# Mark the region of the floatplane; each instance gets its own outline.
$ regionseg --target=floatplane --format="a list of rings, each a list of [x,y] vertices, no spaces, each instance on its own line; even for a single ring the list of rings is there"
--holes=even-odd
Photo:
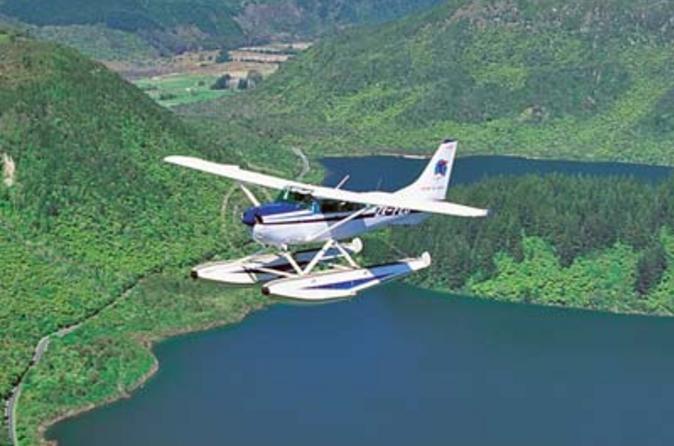
[[[394,225],[407,226],[420,224],[432,214],[477,218],[487,216],[490,211],[444,201],[448,187],[457,148],[456,140],[444,140],[417,180],[408,186],[392,193],[378,191],[358,192],[343,189],[347,176],[335,188],[306,184],[242,169],[238,166],[220,164],[192,157],[170,156],[164,159],[169,163],[235,180],[253,206],[243,212],[241,222],[248,227],[253,240],[264,246],[263,252],[233,261],[212,262],[194,267],[191,277],[231,284],[263,284],[262,292],[267,295],[310,301],[315,301],[353,297],[361,291],[426,268],[431,265],[431,255],[427,252],[416,258],[408,258],[385,264],[361,267],[353,257],[363,249],[363,244],[357,236],[366,232]],[[278,198],[270,203],[261,203],[246,185],[254,185],[279,190]],[[293,251],[292,247],[321,243],[321,248]]]

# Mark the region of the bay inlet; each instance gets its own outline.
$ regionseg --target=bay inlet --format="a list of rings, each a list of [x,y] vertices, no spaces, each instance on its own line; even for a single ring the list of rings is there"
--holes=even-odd
[[[673,406],[674,394],[674,319],[623,316],[492,302],[433,292],[397,283],[372,290],[355,300],[317,306],[277,305],[254,314],[236,326],[169,339],[154,349],[162,366],[156,376],[131,397],[55,425],[46,434],[62,446],[95,445],[315,445],[494,445],[498,444],[593,445],[674,444]],[[661,181],[672,173],[668,168],[620,164],[537,161],[503,157],[470,157],[457,160],[453,184],[475,181],[490,175],[536,173],[600,175],[632,175],[645,181]],[[326,184],[336,184],[347,174],[352,175],[346,188],[391,190],[414,178],[424,165],[424,160],[373,157],[356,159],[340,158],[324,160],[329,173]]]

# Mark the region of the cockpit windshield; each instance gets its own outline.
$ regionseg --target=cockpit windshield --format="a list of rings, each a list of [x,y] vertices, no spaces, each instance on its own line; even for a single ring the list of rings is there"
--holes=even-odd
[[[282,202],[296,204],[300,205],[304,207],[311,207],[314,202],[314,198],[308,192],[291,188],[283,188],[280,192],[276,199],[277,202]]]

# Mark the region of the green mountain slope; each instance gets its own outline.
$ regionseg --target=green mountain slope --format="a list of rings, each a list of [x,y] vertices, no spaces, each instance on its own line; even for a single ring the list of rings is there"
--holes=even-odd
[[[140,342],[241,317],[251,305],[262,304],[245,291],[221,293],[218,287],[180,279],[188,266],[217,252],[233,257],[235,228],[220,217],[228,184],[161,164],[161,157],[174,153],[194,153],[213,160],[270,163],[290,176],[284,149],[294,145],[326,155],[326,149],[425,148],[449,133],[459,137],[469,151],[512,152],[559,157],[593,157],[648,160],[671,163],[672,53],[667,3],[656,3],[649,8],[625,2],[549,2],[449,3],[428,14],[326,40],[254,92],[192,109],[216,119],[216,135],[206,135],[182,122],[114,74],[70,50],[0,33],[0,254],[4,274],[0,284],[0,393],[4,398],[29,364],[34,346],[42,336],[97,314],[71,335],[55,339],[48,356],[27,376],[18,416],[22,444],[38,444],[38,425],[51,417],[109,399],[132,388],[152,365],[152,358]],[[466,289],[480,295],[558,305],[665,314],[673,314],[674,246],[670,184],[653,188],[619,180],[522,179],[494,181],[452,191],[453,200],[498,208],[491,221],[430,220],[426,231],[398,231],[380,238],[413,254],[429,248],[437,259],[431,272],[417,276],[425,285]],[[456,235],[456,251],[445,251],[447,233]],[[145,276],[151,276],[120,301],[118,297]]]
[[[0,4],[0,13],[16,18],[28,24],[40,26],[103,25],[103,29],[112,29],[138,35],[149,45],[158,49],[169,52],[183,50],[191,46],[205,45],[216,46],[236,45],[244,40],[242,30],[234,20],[234,1],[225,1],[203,0],[198,2],[181,0],[172,1],[160,0],[143,1],[135,0],[106,0],[94,2],[79,0],[3,0]]]
[[[389,241],[404,252],[415,255],[428,249],[434,262],[429,269],[413,276],[412,280],[429,287],[454,290],[495,299],[619,312],[674,315],[674,295],[670,278],[674,272],[672,261],[674,254],[674,182],[670,179],[657,186],[626,178],[581,177],[565,175],[531,176],[491,178],[472,185],[453,187],[448,194],[451,201],[489,207],[495,211],[488,219],[431,218],[424,226],[424,230],[397,228],[389,233]],[[382,245],[385,254],[390,249]]]
[[[280,36],[286,36],[298,38],[311,38],[334,30],[353,25],[376,24],[396,19],[439,3],[443,0],[261,0],[253,2],[241,2],[242,7],[236,18],[248,36],[260,38]]]
[[[231,151],[204,148],[203,137],[194,137],[195,132],[118,76],[69,49],[0,34],[0,240],[3,278],[0,282],[0,394],[4,399],[30,362],[34,347],[42,336],[95,314],[141,277],[170,266],[189,265],[212,254],[215,250],[228,251],[232,233],[218,218],[225,187],[222,183],[164,165],[160,159],[169,154],[191,152],[234,162],[239,157]]]
[[[376,28],[365,28],[325,40],[285,67],[257,93],[257,108],[246,106],[247,117],[263,115],[265,123],[274,118],[287,128],[319,140],[317,144],[334,148],[425,147],[449,134],[463,141],[463,148],[473,152],[513,153],[562,158],[597,158],[673,163],[674,122],[671,111],[674,84],[674,27],[670,24],[674,11],[673,2],[558,0],[480,1],[450,0],[426,13]]]
[[[0,0],[0,13],[39,27],[47,27],[46,32],[37,31],[37,35],[70,44],[99,57],[129,55],[129,48],[138,49],[137,39],[146,44],[145,53],[151,48],[157,51],[169,53],[202,47],[212,48],[237,46],[271,38],[309,38],[330,30],[354,24],[384,22],[437,3],[441,0],[261,0],[255,1],[231,0],[104,0],[93,2],[85,0]],[[93,41],[100,47],[94,51],[90,48]],[[101,36],[91,39],[92,34]]]

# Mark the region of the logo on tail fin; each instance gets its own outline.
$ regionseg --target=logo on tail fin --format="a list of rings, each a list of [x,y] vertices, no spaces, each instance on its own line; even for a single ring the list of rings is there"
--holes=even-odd
[[[437,162],[437,163],[435,167],[435,176],[443,177],[446,176],[448,168],[448,161],[443,159],[442,159]]]

